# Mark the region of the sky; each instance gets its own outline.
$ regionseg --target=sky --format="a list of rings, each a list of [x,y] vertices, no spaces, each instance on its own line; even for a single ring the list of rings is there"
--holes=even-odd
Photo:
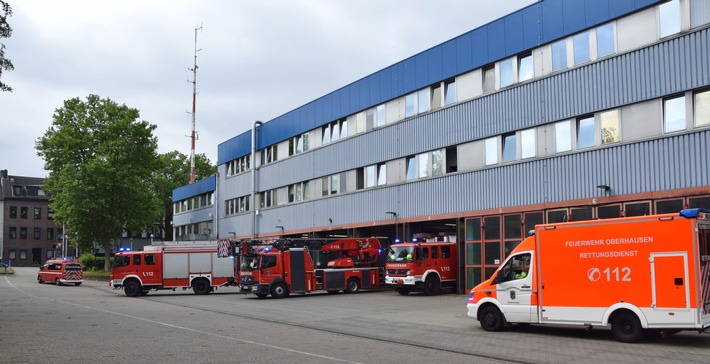
[[[15,176],[47,177],[43,159],[36,154],[35,143],[52,125],[54,111],[63,107],[64,101],[94,94],[140,111],[140,119],[157,126],[158,154],[177,150],[189,157],[191,146],[193,83],[193,64],[197,53],[196,98],[196,154],[203,153],[216,165],[218,144],[249,130],[255,120],[268,121],[377,71],[531,4],[537,0],[155,0],[5,0],[12,7],[13,15],[7,19],[12,29],[11,38],[0,38],[5,47],[5,55],[14,65],[14,70],[2,72],[2,82],[13,88],[13,92],[0,92],[0,168]]]

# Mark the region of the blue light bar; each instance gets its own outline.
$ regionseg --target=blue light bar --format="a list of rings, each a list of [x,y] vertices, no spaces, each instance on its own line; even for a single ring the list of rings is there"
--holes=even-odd
[[[706,214],[710,213],[710,209],[697,208],[693,208],[695,209],[685,209],[680,211],[680,216],[687,218],[697,218],[702,213]]]

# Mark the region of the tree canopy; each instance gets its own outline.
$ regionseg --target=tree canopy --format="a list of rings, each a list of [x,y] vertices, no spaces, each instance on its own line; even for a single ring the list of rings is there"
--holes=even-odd
[[[44,190],[50,194],[50,206],[54,211],[54,219],[68,226],[67,236],[84,251],[95,242],[103,244],[106,254],[105,269],[109,270],[109,259],[111,251],[111,240],[118,237],[125,231],[143,231],[162,215],[161,203],[152,189],[151,181],[157,162],[157,138],[152,134],[157,126],[139,120],[139,111],[95,95],[89,95],[85,101],[78,98],[66,100],[63,107],[55,110],[52,125],[36,142],[36,149],[45,162],[45,169],[50,173],[44,184]]]
[[[0,0],[0,38],[9,38],[13,32],[7,21],[8,17],[12,16],[12,10],[9,4],[2,0]],[[3,83],[1,79],[2,77],[3,70],[7,71],[11,71],[15,68],[12,63],[5,55],[5,45],[0,42],[0,90],[5,92],[12,91],[11,87]]]

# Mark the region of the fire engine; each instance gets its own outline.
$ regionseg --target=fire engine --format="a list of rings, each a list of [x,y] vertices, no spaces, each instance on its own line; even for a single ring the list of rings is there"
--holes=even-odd
[[[250,292],[261,298],[270,295],[275,298],[287,297],[291,293],[306,293],[320,290],[335,293],[342,291],[350,293],[358,292],[360,288],[369,288],[381,286],[382,268],[377,266],[381,251],[381,244],[377,238],[344,238],[340,239],[279,239],[272,242],[254,240],[231,242],[231,255],[236,255],[240,263],[240,287],[242,292]],[[320,257],[336,253],[337,257],[327,260],[326,268],[317,268],[320,264],[315,264],[309,250]]]
[[[469,317],[479,320],[482,328],[488,331],[498,331],[514,323],[576,325],[589,327],[611,325],[612,334],[618,340],[624,342],[637,342],[650,333],[671,333],[682,330],[706,331],[710,326],[710,210],[690,209],[673,214],[537,225],[534,234],[519,244],[491,277],[471,290],[467,306]]]
[[[414,289],[423,290],[424,294],[429,295],[437,294],[442,287],[450,287],[455,289],[457,276],[457,258],[455,242],[410,242],[391,245],[387,251],[385,270],[386,270],[385,283],[394,287],[399,294],[407,295]]]
[[[71,258],[67,258],[65,259],[52,259],[47,261],[41,266],[39,268],[37,279],[38,283],[50,282],[59,285],[68,284],[81,285],[83,281],[83,271],[80,262]]]
[[[110,286],[116,289],[123,289],[126,295],[130,297],[135,297],[148,294],[150,290],[174,290],[178,288],[185,290],[191,287],[195,294],[201,295],[210,293],[219,287],[235,285],[235,270],[234,261],[230,259],[217,259],[216,245],[180,245],[146,246],[144,251],[135,251],[119,252],[115,254],[114,261],[110,276]]]

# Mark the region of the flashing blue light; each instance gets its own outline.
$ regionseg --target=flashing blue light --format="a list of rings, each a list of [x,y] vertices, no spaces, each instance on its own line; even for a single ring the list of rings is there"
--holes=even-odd
[[[415,243],[419,240],[417,238],[413,238],[412,241],[412,242],[416,242]]]
[[[126,248],[126,251],[131,251],[131,248]]]
[[[265,253],[270,251],[272,248],[273,247],[267,247],[263,249],[263,253],[264,251]]]
[[[701,208],[695,208],[691,209],[685,209],[680,211],[680,216],[687,218],[697,218],[702,213],[710,213],[710,210]]]
[[[125,251],[125,249],[121,247],[120,249],[119,247],[119,252],[121,252]]]
[[[394,244],[400,243],[400,239],[398,238],[396,238],[394,242],[396,243]]]

